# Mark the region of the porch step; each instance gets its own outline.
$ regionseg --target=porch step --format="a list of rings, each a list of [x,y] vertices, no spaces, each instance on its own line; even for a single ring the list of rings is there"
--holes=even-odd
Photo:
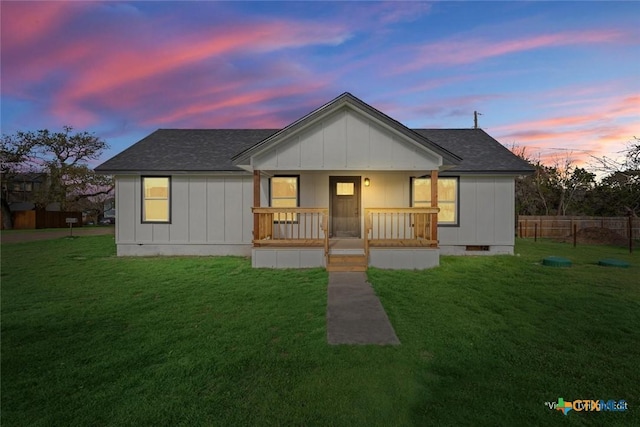
[[[328,258],[327,271],[332,272],[362,272],[367,270],[367,261],[365,255],[360,254],[356,255],[348,255],[342,254],[338,255],[330,254]]]

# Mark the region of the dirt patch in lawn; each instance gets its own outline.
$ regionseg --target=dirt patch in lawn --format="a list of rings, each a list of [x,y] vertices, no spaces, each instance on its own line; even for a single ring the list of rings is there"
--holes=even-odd
[[[577,243],[582,244],[611,245],[620,246],[624,246],[628,244],[628,239],[612,230],[607,228],[595,227],[587,227],[577,231],[576,238]],[[573,243],[573,236],[568,236],[558,240],[567,243]]]

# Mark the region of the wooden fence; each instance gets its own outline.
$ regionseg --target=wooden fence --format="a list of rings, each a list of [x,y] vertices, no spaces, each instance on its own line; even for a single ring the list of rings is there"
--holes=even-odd
[[[628,238],[631,231],[633,239],[640,239],[640,218],[632,217],[630,222],[629,217],[600,217],[578,216],[530,216],[518,215],[516,234],[520,237],[558,238],[572,236],[575,224],[577,230],[591,227],[606,228],[611,230],[623,237]]]
[[[77,222],[73,224],[73,227],[78,227],[82,226],[82,212],[76,212],[42,211],[18,211],[12,213],[13,223],[13,229],[31,229],[54,228],[59,228],[70,227],[66,222],[66,218],[76,218]]]

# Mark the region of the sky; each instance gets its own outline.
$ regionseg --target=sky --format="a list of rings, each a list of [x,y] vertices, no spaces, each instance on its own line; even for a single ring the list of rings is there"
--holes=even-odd
[[[159,128],[282,128],[347,91],[410,128],[473,128],[473,111],[479,111],[479,126],[507,147],[525,147],[529,155],[548,164],[570,158],[583,167],[594,157],[618,157],[628,141],[640,133],[640,2],[205,2],[89,2],[75,1],[21,2],[1,1],[0,93],[2,134],[41,129],[60,131],[65,124],[104,138],[111,146],[93,166],[97,165]]]

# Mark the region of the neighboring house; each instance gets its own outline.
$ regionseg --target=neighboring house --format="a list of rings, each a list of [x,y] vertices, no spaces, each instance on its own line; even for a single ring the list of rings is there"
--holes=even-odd
[[[115,176],[117,213],[116,236],[117,255],[251,255],[253,267],[294,268],[324,266],[331,270],[362,270],[368,267],[415,269],[437,266],[440,254],[513,254],[515,224],[514,177],[531,173],[533,168],[480,129],[410,129],[346,92],[283,129],[199,130],[159,129],[95,169]]]
[[[115,198],[108,198],[103,204],[103,211],[102,216],[103,220],[106,220],[111,223],[115,223],[116,213],[115,202]]]
[[[42,193],[49,184],[49,178],[46,173],[32,172],[16,173],[7,176],[3,176],[2,185],[3,198],[8,202],[11,212],[34,210],[39,199],[42,199]],[[59,203],[50,203],[46,205],[45,210],[50,211],[60,211]]]
[[[46,174],[40,173],[16,173],[3,178],[2,189],[4,198],[10,204],[30,204],[31,206],[29,210],[33,208],[33,203],[36,193],[46,182],[47,178]],[[26,209],[18,209],[21,210],[28,210]]]

